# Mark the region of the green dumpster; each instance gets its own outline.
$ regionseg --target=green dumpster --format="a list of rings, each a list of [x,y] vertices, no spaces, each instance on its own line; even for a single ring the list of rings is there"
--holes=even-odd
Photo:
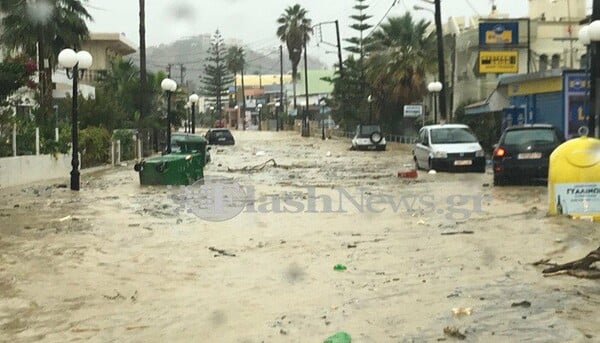
[[[139,173],[141,185],[189,185],[198,180],[203,178],[203,169],[205,164],[206,146],[207,142],[203,137],[195,135],[188,135],[176,140],[178,149],[172,153],[154,157],[141,161],[133,167]]]

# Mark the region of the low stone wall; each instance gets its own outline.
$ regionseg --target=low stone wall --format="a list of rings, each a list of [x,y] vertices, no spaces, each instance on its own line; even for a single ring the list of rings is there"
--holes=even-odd
[[[61,178],[68,178],[71,170],[71,155],[58,154],[56,155],[32,155],[0,158],[0,188],[15,186],[40,181]]]

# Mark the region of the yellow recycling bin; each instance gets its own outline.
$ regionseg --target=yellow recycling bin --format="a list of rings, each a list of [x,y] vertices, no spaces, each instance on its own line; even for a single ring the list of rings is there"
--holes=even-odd
[[[548,186],[549,204],[549,214],[567,215],[576,218],[600,221],[600,140],[583,136],[569,140],[557,147],[551,155],[549,162]]]

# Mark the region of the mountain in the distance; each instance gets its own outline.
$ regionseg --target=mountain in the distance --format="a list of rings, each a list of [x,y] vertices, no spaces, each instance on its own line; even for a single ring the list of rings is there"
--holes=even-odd
[[[197,36],[184,38],[172,43],[148,47],[146,51],[147,67],[148,71],[155,72],[161,70],[166,72],[171,64],[171,77],[180,84],[182,76],[181,67],[184,66],[183,80],[192,89],[197,89],[199,84],[199,77],[204,70],[204,65],[207,58],[210,45],[211,35],[206,34]],[[255,50],[239,41],[233,40],[225,41],[226,48],[233,45],[243,46],[246,56],[245,74],[279,74],[280,68],[279,45],[268,48],[263,48]],[[326,65],[319,60],[308,56],[309,69],[327,69]],[[285,44],[283,50],[283,68],[284,74],[291,73],[291,66]],[[128,56],[139,66],[139,52]],[[298,70],[303,68],[302,60]]]

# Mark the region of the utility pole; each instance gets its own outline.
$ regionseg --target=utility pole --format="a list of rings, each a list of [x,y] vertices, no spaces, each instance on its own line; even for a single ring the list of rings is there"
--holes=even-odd
[[[590,89],[590,109],[588,125],[589,131],[589,135],[593,137],[600,137],[599,127],[598,129],[597,121],[600,116],[600,102],[598,89],[600,72],[600,63],[595,62],[600,58],[600,42],[596,41],[590,41],[590,48],[591,53],[590,60],[590,82],[591,80]],[[600,0],[594,0],[592,12],[591,21],[600,20]]]
[[[246,128],[246,98],[245,93],[244,74],[244,61],[241,66],[241,73],[242,93],[242,103],[243,101],[242,110],[242,117],[243,129],[245,132]]]
[[[179,64],[180,68],[180,84],[182,85],[186,84],[184,82],[186,69],[184,65],[184,64],[181,63]]]
[[[308,81],[308,74],[307,67],[308,69],[307,56],[307,50],[306,37],[304,40],[304,58],[305,88],[305,92],[306,106],[303,119],[303,129],[302,136],[309,137],[310,135],[310,128],[308,115],[309,111],[309,104]]]
[[[438,67],[438,80],[442,85],[442,89],[439,93],[439,98],[440,120],[446,120],[446,90],[447,86],[445,80],[445,64],[444,55],[443,38],[441,16],[441,0],[435,0],[435,20],[437,43]]]
[[[343,64],[341,46],[340,33],[339,28],[339,24],[338,20],[335,20],[336,33],[337,43],[338,57],[339,63],[339,67],[340,77],[343,77]]]
[[[140,50],[140,109],[139,107],[140,115],[138,125],[138,131],[142,140],[142,147],[140,152],[140,156],[144,156],[143,151],[143,138],[145,138],[143,123],[146,116],[146,96],[147,80],[146,57],[145,25],[145,0],[139,0],[139,28]],[[155,142],[158,137],[154,137]]]
[[[279,116],[280,110],[283,106],[283,49],[282,45],[279,46],[280,58],[280,86],[279,103],[281,105],[277,107],[276,112],[276,123],[277,121],[276,128],[277,126],[276,131],[279,131],[280,124],[279,123]]]
[[[171,74],[172,64],[169,63],[167,66],[166,70],[167,72],[167,77],[170,78],[171,78]]]

